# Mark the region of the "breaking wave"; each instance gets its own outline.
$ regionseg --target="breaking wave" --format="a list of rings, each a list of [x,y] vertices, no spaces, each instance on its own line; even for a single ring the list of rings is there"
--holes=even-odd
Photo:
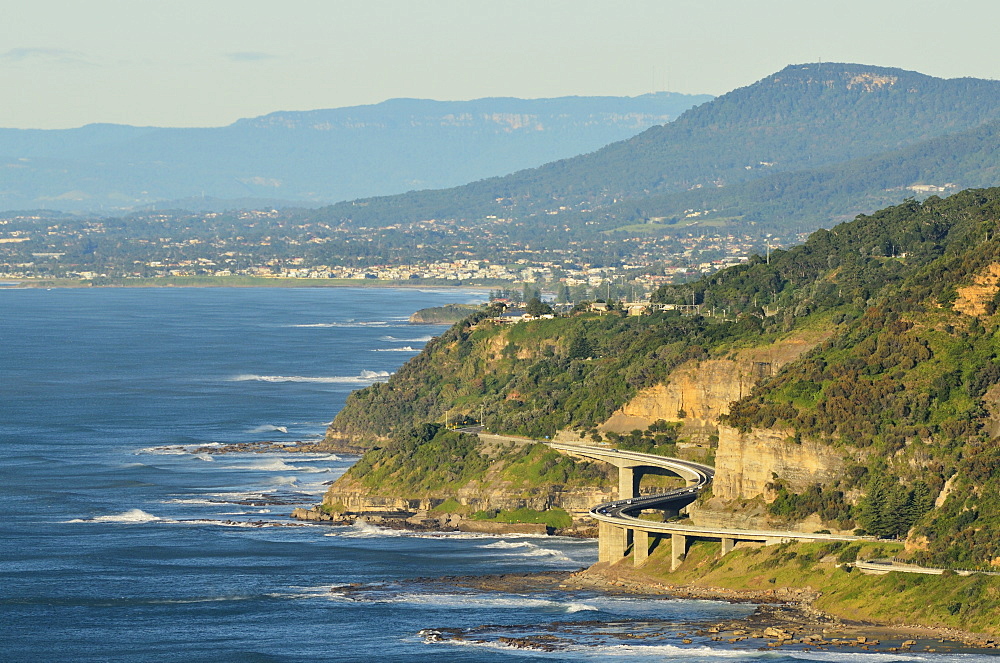
[[[342,376],[320,377],[243,374],[232,378],[228,381],[239,382],[297,383],[365,384],[386,380],[392,374],[387,371],[374,371],[362,370],[358,376]]]
[[[278,432],[287,434],[288,430],[286,426],[279,426],[267,424],[255,427],[247,432],[253,434],[257,433],[261,433]]]
[[[501,540],[481,547],[487,549],[504,550],[517,555],[527,557],[542,557],[558,561],[567,562],[576,562],[573,559],[561,551],[536,545],[527,541],[517,542],[509,542],[505,540]]]
[[[384,321],[349,321],[347,322],[315,323],[294,324],[285,326],[293,328],[348,328],[371,327],[381,327],[388,326],[390,322]]]
[[[280,458],[269,459],[253,462],[243,465],[233,465],[228,469],[234,469],[256,471],[279,472],[327,473],[332,470],[329,468],[324,468],[309,466],[300,466],[292,465]],[[313,459],[302,459],[297,462],[310,461]]]
[[[155,522],[177,522],[175,521],[161,518],[136,508],[124,512],[119,514],[74,519],[64,522],[71,523],[108,523],[141,524]]]
[[[356,538],[416,538],[439,539],[443,538],[458,539],[476,539],[491,538],[490,535],[474,533],[454,532],[443,532],[400,530],[382,527],[361,520],[357,520],[351,525],[336,532],[331,532],[325,536]]]
[[[378,592],[371,594],[363,594],[352,593],[348,595],[338,592],[336,587],[329,592],[329,598],[336,600],[345,600],[370,603],[426,605],[441,609],[466,609],[470,608],[485,609],[539,609],[550,610],[572,614],[579,612],[595,612],[601,610],[595,605],[580,601],[563,601],[547,598],[535,598],[518,595],[504,595],[498,596],[477,593],[473,594],[404,592],[399,594],[386,594]]]

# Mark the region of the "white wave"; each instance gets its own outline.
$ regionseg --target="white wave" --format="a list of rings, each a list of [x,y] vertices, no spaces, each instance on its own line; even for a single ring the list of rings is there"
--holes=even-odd
[[[219,500],[213,500],[201,498],[174,498],[160,501],[163,504],[176,504],[199,505],[210,505],[217,506],[223,501]]]
[[[349,321],[347,322],[315,323],[293,324],[283,326],[294,328],[347,328],[370,327],[381,327],[388,326],[390,322],[384,321]]]
[[[271,482],[272,485],[279,486],[296,486],[298,480],[297,477],[289,476],[279,476],[274,478]]]
[[[319,454],[306,453],[301,454],[302,458],[287,458],[288,462],[305,462],[342,461],[341,457],[335,454]]]
[[[651,657],[667,659],[678,659],[687,661],[696,660],[712,660],[716,658],[735,658],[739,659],[756,658],[773,658],[775,652],[762,651],[757,653],[745,650],[731,650],[701,646],[685,647],[665,644],[661,645],[646,645],[620,644],[591,646],[583,645],[571,645],[566,648],[567,652],[587,654],[589,658],[603,659],[607,657]],[[780,654],[785,655],[791,653],[782,650]]]
[[[341,376],[319,377],[244,374],[233,377],[228,381],[239,382],[246,382],[251,381],[271,383],[309,383],[332,384],[366,384],[387,379],[392,374],[387,371],[374,371],[362,370],[358,376]]]
[[[261,433],[278,432],[287,434],[288,430],[286,426],[279,426],[268,424],[255,427],[247,432],[252,434]]]
[[[236,504],[243,505],[248,502],[258,503],[267,501],[272,498],[259,491],[246,491],[244,492],[231,492],[209,493],[204,495],[208,503],[213,504]],[[288,477],[280,476],[275,478],[279,485],[292,485],[297,481],[297,477]]]
[[[203,461],[214,462],[215,459],[211,456],[212,455],[201,453],[203,454],[196,454],[195,457],[196,458]]]
[[[232,465],[228,469],[254,471],[275,472],[330,473],[332,468],[311,466],[295,465],[290,464],[281,458],[271,458],[269,459],[242,465]],[[308,462],[313,459],[303,459],[292,462]]]
[[[162,455],[182,455],[190,452],[185,447],[181,446],[159,446],[155,447],[149,447],[141,449],[135,453],[140,453]]]
[[[337,474],[331,473],[327,481],[317,482],[304,482],[300,483],[295,486],[296,490],[301,493],[318,496],[326,493],[333,481],[340,476],[341,473]]]
[[[576,561],[561,551],[536,545],[528,542],[509,542],[505,540],[501,540],[494,543],[482,546],[484,548],[510,551],[511,553],[526,557],[544,557],[558,561],[571,562]]]
[[[783,650],[779,652],[717,649],[702,646],[698,647],[682,647],[671,645],[644,645],[622,644],[620,645],[568,645],[558,651],[562,653],[570,653],[581,659],[605,661],[609,658],[615,658],[651,660],[679,660],[692,663],[706,661],[711,661],[721,658],[745,660],[761,659],[766,660],[773,659],[776,654],[800,659],[799,653]],[[548,656],[547,652],[522,648],[512,644],[494,641],[467,639],[426,637],[424,643],[434,645],[448,645],[514,652],[524,655]],[[842,661],[855,659],[845,656],[845,652],[830,652],[830,656],[820,660]],[[906,660],[906,656],[884,660]],[[864,661],[881,659],[857,659]]]
[[[420,352],[420,349],[417,349],[410,346],[404,346],[397,348],[385,348],[375,349],[372,351],[379,352],[408,352],[415,353]]]
[[[289,588],[289,592],[267,594],[268,596],[276,598],[301,598],[328,597],[337,587],[332,588],[327,584],[322,586],[307,586],[303,587],[295,586]]]
[[[355,523],[338,531],[326,534],[326,536],[353,538],[405,538],[440,539],[444,538],[453,539],[474,539],[493,538],[487,534],[459,532],[436,532],[401,530],[381,527],[358,519]]]
[[[431,606],[438,609],[539,609],[552,610],[569,614],[586,611],[599,611],[597,606],[577,601],[564,601],[515,595],[498,596],[487,594],[408,593],[389,595],[352,593],[350,597],[339,593],[335,587],[330,590],[330,598],[337,600],[347,600],[381,604],[403,604]]]
[[[550,609],[562,612],[573,613],[584,611],[599,611],[598,607],[584,603],[571,601],[567,602],[550,599],[512,595],[508,596],[496,596],[481,594],[402,594],[386,602],[426,605],[430,605],[436,608],[457,609],[477,608],[494,609]]]
[[[273,458],[243,465],[232,465],[231,469],[259,471],[296,471],[298,468],[285,462],[279,458]]]
[[[187,445],[166,445],[142,448],[135,452],[137,454],[173,455],[180,455],[192,453],[195,449],[223,447],[225,443],[217,442],[203,443]]]
[[[543,557],[557,561],[575,563],[573,559],[560,551],[541,547],[534,550],[528,550],[521,554],[526,557]]]
[[[498,549],[514,549],[532,547],[537,547],[528,542],[512,542],[505,540],[501,540],[493,543],[481,546],[485,548]]]
[[[74,519],[64,522],[71,523],[87,523],[91,522],[110,523],[141,524],[155,522],[178,522],[171,520],[161,518],[136,508],[122,513],[83,519]]]
[[[782,654],[794,659],[818,661],[855,661],[863,663],[883,661],[887,662],[908,661],[938,661],[947,660],[953,663],[957,661],[973,661],[977,660],[990,661],[996,661],[995,656],[980,656],[972,654],[952,654],[945,659],[944,655],[932,653],[925,654],[921,653],[906,653],[848,652],[799,652],[782,650]]]
[[[380,338],[380,340],[388,341],[393,342],[405,342],[424,343],[428,342],[434,338],[432,335],[428,335],[414,338],[399,338],[388,335]]]
[[[531,653],[531,650],[526,650],[510,645],[498,642],[481,641],[462,639],[453,639],[451,638],[440,640],[429,638],[425,638],[424,643],[436,645],[443,644],[456,646],[475,647],[486,649],[491,649],[505,651],[509,651],[514,650],[520,652]]]
[[[284,528],[298,528],[311,526],[311,523],[301,523],[297,522],[293,523],[260,521],[243,521],[202,519],[184,520],[184,523],[213,525],[221,527],[254,529],[273,528],[279,527]]]

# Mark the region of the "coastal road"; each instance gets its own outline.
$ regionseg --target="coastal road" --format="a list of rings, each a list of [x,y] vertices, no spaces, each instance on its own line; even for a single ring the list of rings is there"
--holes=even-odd
[[[613,562],[625,555],[630,534],[633,540],[634,559],[637,565],[644,561],[648,552],[648,537],[671,535],[673,544],[673,567],[677,566],[684,555],[688,538],[721,539],[723,555],[732,549],[737,541],[755,541],[770,544],[796,540],[850,541],[872,539],[865,537],[819,533],[809,533],[786,530],[748,530],[731,528],[701,527],[675,521],[657,522],[641,519],[639,514],[647,508],[676,513],[696,500],[699,494],[711,485],[715,472],[713,467],[685,460],[605,447],[548,442],[550,447],[563,453],[611,463],[620,469],[620,499],[595,506],[589,513],[601,524],[601,561]],[[636,495],[637,478],[636,471],[644,467],[658,468],[686,479],[690,485],[654,495],[641,497]]]

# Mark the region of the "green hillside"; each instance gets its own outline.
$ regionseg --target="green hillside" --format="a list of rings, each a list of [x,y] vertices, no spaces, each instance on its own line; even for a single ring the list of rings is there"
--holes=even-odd
[[[855,460],[837,481],[796,494],[775,479],[772,514],[797,520],[813,514],[881,536],[910,536],[908,554],[919,561],[952,566],[982,566],[1000,557],[1000,452],[994,435],[1000,431],[1000,239],[1000,189],[985,189],[903,204],[812,235],[806,244],[720,272],[695,283],[661,288],[656,299],[667,303],[692,301],[729,312],[725,317],[681,316],[673,310],[642,317],[582,312],[566,317],[502,327],[479,312],[437,338],[387,382],[353,393],[332,428],[372,441],[451,416],[482,417],[491,431],[542,436],[567,428],[587,434],[642,388],[668,380],[671,370],[687,360],[726,356],[743,347],[764,346],[783,336],[814,328],[827,331],[830,339],[762,382],[732,407],[727,423],[742,430],[775,428],[837,447]],[[655,443],[655,430],[637,436]]]
[[[797,204],[804,195],[816,198],[804,220],[810,229],[826,224],[831,217],[861,209],[869,211],[901,197],[867,197],[879,188],[861,186],[868,170],[886,170],[894,188],[913,184],[920,171],[908,166],[904,149],[933,139],[965,133],[1000,117],[1000,82],[972,79],[943,80],[908,71],[863,65],[828,63],[790,66],[760,81],[693,108],[668,125],[653,127],[630,139],[609,145],[592,153],[460,187],[343,203],[316,212],[317,218],[362,226],[448,218],[474,220],[490,217],[530,219],[528,225],[539,230],[567,225],[578,230],[619,227],[647,218],[741,203],[740,215],[751,215],[750,220],[795,224]],[[997,183],[983,174],[995,163],[994,151],[980,153],[982,164],[943,160],[923,164],[928,175],[966,187]],[[747,199],[743,184],[764,180],[778,184],[763,184]],[[803,186],[816,179],[830,183],[803,193]],[[850,162],[846,172],[822,170]],[[778,174],[796,174],[790,179],[770,179]],[[844,178],[857,180],[845,190]],[[976,151],[974,141],[963,148]],[[556,217],[543,214],[547,211],[559,211]]]
[[[918,185],[944,188],[947,194],[966,188],[988,187],[1000,183],[1000,124],[991,121],[973,129],[930,139],[904,148],[850,160],[821,168],[774,174],[741,184],[652,196],[638,202],[630,201],[610,208],[609,213],[621,219],[657,219],[658,224],[687,226],[685,215],[688,210],[711,211],[698,216],[698,222],[711,224],[718,219],[727,219],[729,225],[756,225],[761,230],[786,230],[807,231],[832,225],[830,220],[843,220],[915,197],[925,197]]]

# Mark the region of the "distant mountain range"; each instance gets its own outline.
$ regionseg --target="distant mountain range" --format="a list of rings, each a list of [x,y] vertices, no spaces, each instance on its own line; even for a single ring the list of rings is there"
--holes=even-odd
[[[239,121],[227,127],[190,129],[97,125],[68,130],[34,130],[0,129],[0,209],[35,209],[115,212],[158,203],[198,209],[280,201],[286,204],[318,205],[367,196],[392,194],[418,189],[449,187],[492,176],[501,175],[594,150],[672,120],[691,107],[713,97],[661,92],[634,97],[570,97],[547,99],[488,98],[471,101],[439,101],[398,98],[374,105],[300,112],[281,112]]]
[[[1000,184],[997,122],[1000,118],[1000,82],[967,78],[946,80],[899,69],[853,64],[826,63],[790,66],[758,82],[693,108],[669,124],[652,127],[637,135],[588,154],[447,190],[418,192],[341,204],[316,212],[330,221],[363,225],[440,218],[538,217],[539,228],[610,229],[645,224],[652,230],[710,222],[719,225],[753,224],[785,229],[810,230],[908,198]]]

